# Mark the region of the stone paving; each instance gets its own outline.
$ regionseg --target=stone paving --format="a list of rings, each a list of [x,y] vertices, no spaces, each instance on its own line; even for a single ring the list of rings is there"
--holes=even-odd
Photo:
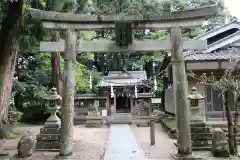
[[[130,125],[122,124],[117,124],[115,125],[111,125],[108,137],[107,144],[105,151],[104,160],[145,160],[144,152],[143,151],[133,135],[129,126]]]

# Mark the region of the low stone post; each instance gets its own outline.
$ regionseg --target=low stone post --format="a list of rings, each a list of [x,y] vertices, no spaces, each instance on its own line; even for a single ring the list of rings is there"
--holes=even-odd
[[[211,151],[214,157],[225,157],[225,158],[230,156],[229,148],[228,146],[227,137],[224,131],[220,128],[215,128],[214,130],[213,128],[212,139],[212,147]]]
[[[51,115],[50,116],[46,121],[43,128],[40,129],[40,133],[41,134],[37,135],[37,139],[36,150],[51,151],[56,151],[60,149],[59,139],[60,137],[60,132],[61,122],[60,118],[56,115],[57,110],[61,107],[59,106],[58,105],[59,101],[63,100],[62,99],[61,96],[57,94],[56,88],[52,88],[50,94],[43,99],[45,99],[49,102],[48,111]]]
[[[150,120],[150,143],[151,145],[155,145],[155,122],[153,117],[151,117]]]

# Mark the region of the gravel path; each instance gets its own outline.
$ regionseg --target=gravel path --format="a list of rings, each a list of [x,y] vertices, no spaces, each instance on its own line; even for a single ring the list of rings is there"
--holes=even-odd
[[[158,159],[171,160],[172,158],[170,154],[170,153],[173,154],[177,153],[177,150],[175,146],[174,145],[173,140],[169,138],[160,125],[161,124],[156,124],[155,129],[155,138],[156,144],[153,146],[150,145],[150,128],[148,127],[132,127],[132,131],[134,135],[140,144],[145,153],[146,157],[147,157],[151,160],[152,158],[153,160]]]
[[[74,146],[73,150],[74,154],[71,159],[78,160],[101,160],[103,159],[105,146],[107,140],[108,132],[108,128],[86,128],[79,126],[75,126],[74,129]],[[16,140],[6,140],[3,147],[5,149],[4,151],[10,153],[8,154],[13,155],[18,152],[16,150],[18,139],[14,139]],[[34,160],[40,159],[45,160],[53,160],[54,158],[58,153],[50,152],[35,152],[32,158]],[[39,133],[40,129],[40,127],[28,127],[28,130],[29,130],[35,135]],[[18,128],[19,131],[27,130],[24,126],[23,128]]]

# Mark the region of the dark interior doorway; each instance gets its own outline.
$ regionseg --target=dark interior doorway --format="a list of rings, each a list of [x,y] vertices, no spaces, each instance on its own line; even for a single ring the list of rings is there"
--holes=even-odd
[[[120,96],[116,97],[116,112],[119,113],[130,113],[130,107],[131,109],[130,104],[130,98],[126,96]]]

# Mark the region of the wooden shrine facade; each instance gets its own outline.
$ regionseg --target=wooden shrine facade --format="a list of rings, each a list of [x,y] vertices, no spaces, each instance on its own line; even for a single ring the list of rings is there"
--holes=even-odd
[[[150,90],[146,84],[147,79],[146,72],[144,71],[110,71],[108,75],[102,77],[98,85],[99,88],[102,94],[104,94],[109,100],[107,101],[106,108],[108,111],[108,115],[111,115],[115,113],[130,113],[133,115],[137,115],[148,116],[150,111],[149,112],[151,102],[151,98],[155,95],[150,92]]]

